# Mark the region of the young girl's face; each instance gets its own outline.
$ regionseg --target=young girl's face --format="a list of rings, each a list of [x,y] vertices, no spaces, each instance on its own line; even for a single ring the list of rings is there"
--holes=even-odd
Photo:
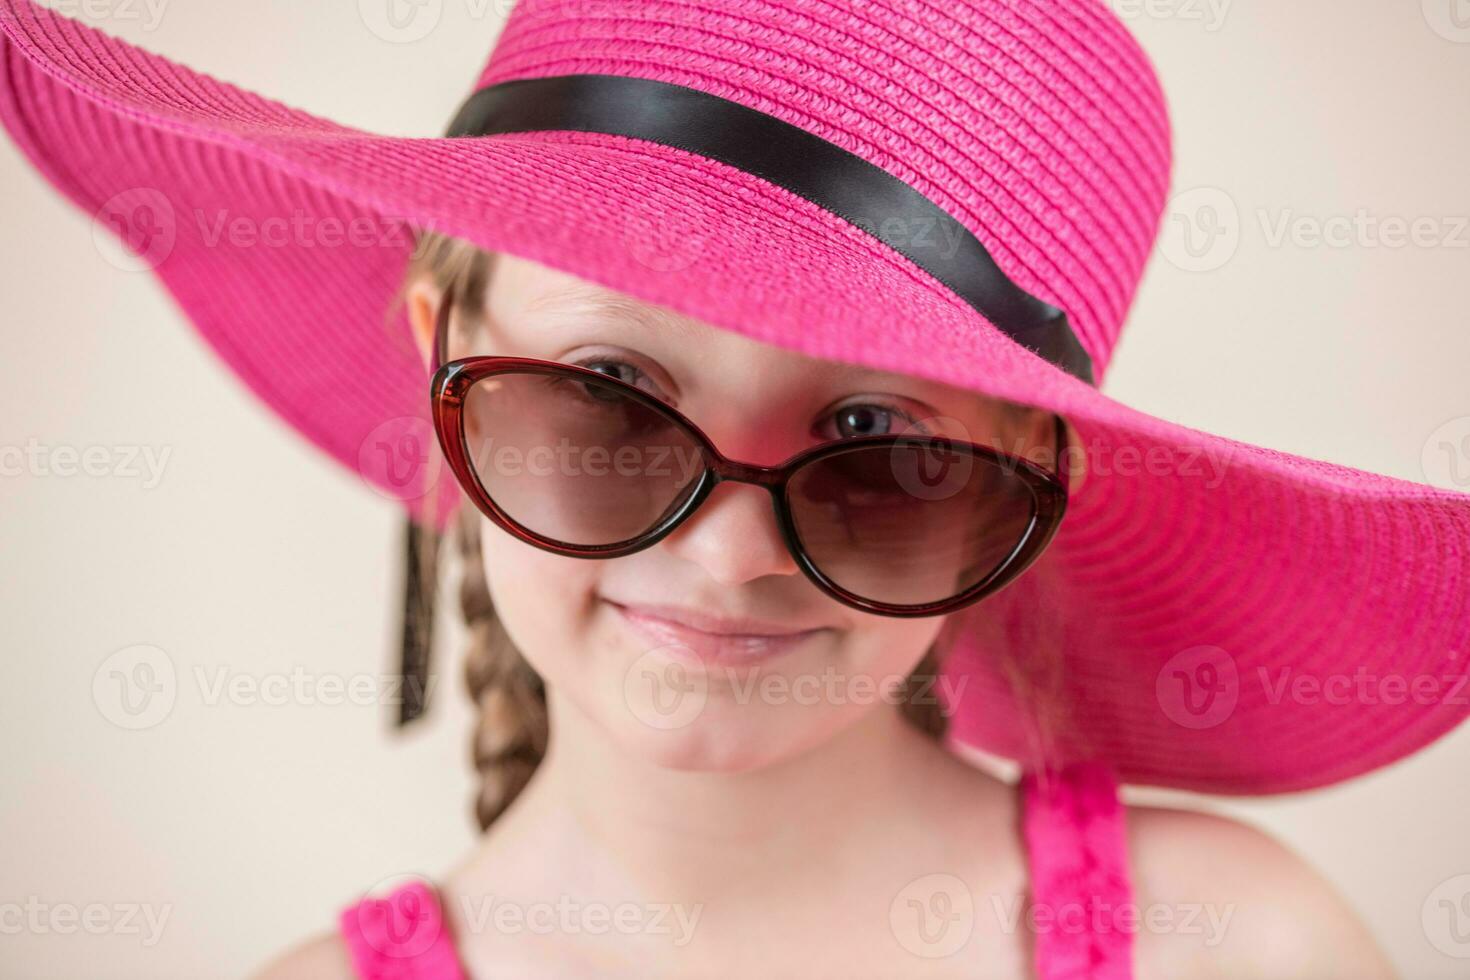
[[[803,575],[784,544],[765,488],[722,482],[693,516],[660,542],[632,555],[599,561],[558,556],[524,543],[485,518],[481,548],[493,602],[510,637],[550,687],[553,709],[576,714],[571,721],[661,765],[686,769],[735,771],[770,764],[817,745],[873,711],[893,711],[903,682],[941,632],[943,618],[890,618],[859,611],[826,596]],[[498,255],[486,299],[486,318],[467,350],[451,349],[451,355],[517,355],[596,367],[663,399],[699,425],[726,457],[769,466],[815,444],[861,435],[922,430],[1023,453],[1051,445],[1050,417],[943,384],[804,356],[681,316],[530,261]]]

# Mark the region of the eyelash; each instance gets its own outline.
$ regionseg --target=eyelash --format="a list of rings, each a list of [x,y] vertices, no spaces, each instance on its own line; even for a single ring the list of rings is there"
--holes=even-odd
[[[929,428],[924,422],[892,402],[879,399],[873,400],[857,401],[836,406],[828,413],[827,418],[832,418],[844,411],[860,407],[876,408],[896,416],[905,427],[905,431],[916,431],[921,434],[929,434]],[[619,358],[604,355],[583,358],[573,363],[578,366],[594,370],[593,365],[613,365],[630,369],[638,376],[647,377],[646,373],[630,362]],[[818,432],[814,429],[813,434],[824,441],[836,441],[843,438],[839,436],[832,439]],[[658,392],[649,392],[666,401]]]

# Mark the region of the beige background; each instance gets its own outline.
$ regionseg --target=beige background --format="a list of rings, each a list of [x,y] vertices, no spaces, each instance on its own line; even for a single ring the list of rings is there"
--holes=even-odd
[[[0,145],[0,291],[8,308],[0,376],[0,446],[134,446],[168,454],[162,478],[17,475],[0,478],[0,622],[4,626],[6,681],[0,688],[0,973],[7,977],[237,977],[303,934],[332,926],[336,910],[383,878],[406,871],[440,872],[471,843],[468,717],[455,671],[447,671],[433,719],[405,738],[392,736],[381,704],[323,704],[315,697],[218,693],[217,683],[299,674],[308,694],[335,680],[376,685],[392,651],[399,524],[395,506],[322,458],[257,406],[186,327],[148,274],[119,272],[94,245],[91,226],[27,168],[8,139]],[[1115,396],[1178,421],[1305,455],[1470,491],[1470,231],[1455,226],[1469,213],[1470,9],[1463,0],[1238,0],[1114,0],[1158,62],[1175,117],[1179,208],[1146,280],[1106,388]],[[389,34],[382,0],[303,4],[286,0],[89,0],[63,9],[208,72],[349,124],[406,135],[436,135],[477,73],[507,7],[506,0],[427,0],[411,40]],[[1436,900],[1470,892],[1470,789],[1470,730],[1463,730],[1410,760],[1347,786],[1273,801],[1207,803],[1268,828],[1312,859],[1352,899],[1408,978],[1467,976],[1470,952]],[[178,678],[171,711],[146,730],[126,731],[92,681],[111,655],[141,643],[160,649]],[[1432,241],[1391,248],[1374,235],[1337,247],[1273,236],[1283,217],[1300,230],[1360,211],[1377,220],[1429,218]],[[15,927],[25,904],[109,910],[104,935]],[[1190,252],[1183,234],[1187,223],[1226,229],[1211,250]],[[154,938],[142,914],[169,916]]]

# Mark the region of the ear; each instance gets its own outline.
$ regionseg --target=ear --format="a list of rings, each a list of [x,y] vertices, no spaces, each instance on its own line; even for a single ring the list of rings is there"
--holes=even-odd
[[[413,336],[426,370],[431,364],[436,318],[443,295],[431,276],[426,274],[418,277],[407,289],[406,306]]]

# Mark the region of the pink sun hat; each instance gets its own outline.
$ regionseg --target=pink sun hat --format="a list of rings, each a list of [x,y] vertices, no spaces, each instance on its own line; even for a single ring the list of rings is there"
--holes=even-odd
[[[1290,791],[1338,781],[1392,762],[1451,730],[1470,710],[1470,496],[1221,438],[1136,411],[1100,391],[1157,231],[1170,185],[1171,129],[1158,79],[1140,47],[1102,0],[965,0],[940,6],[902,0],[820,5],[794,0],[709,0],[704,2],[520,0],[446,139],[388,138],[335,124],[195,72],[23,0],[0,0],[0,119],[38,169],[152,269],[231,370],[303,435],[418,517],[442,525],[459,497],[428,423],[428,377],[396,297],[420,228],[533,260],[746,336],[810,355],[912,374],[1063,414],[1082,443],[1066,517],[1047,552],[1010,587],[953,616],[941,691],[952,713],[948,739],[1031,767],[1101,760],[1128,782],[1240,794]]]

